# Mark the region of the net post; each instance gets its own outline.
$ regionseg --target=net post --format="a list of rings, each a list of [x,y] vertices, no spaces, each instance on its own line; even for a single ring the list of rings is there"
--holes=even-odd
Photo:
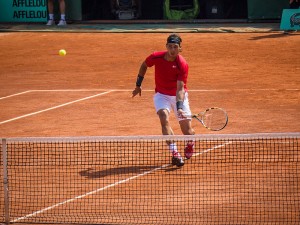
[[[9,213],[9,198],[8,181],[7,164],[7,148],[6,139],[2,139],[2,151],[3,169],[3,179],[4,197],[4,201],[5,219],[5,223],[8,224],[9,224],[10,220]]]

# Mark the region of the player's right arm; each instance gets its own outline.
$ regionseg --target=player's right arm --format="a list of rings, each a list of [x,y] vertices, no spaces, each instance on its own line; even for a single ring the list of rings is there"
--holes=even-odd
[[[142,88],[141,90],[141,88],[142,82],[146,73],[147,69],[148,68],[146,63],[144,62],[143,62],[140,67],[136,82],[136,86],[132,93],[132,97],[135,97],[138,93],[140,97],[141,95]]]

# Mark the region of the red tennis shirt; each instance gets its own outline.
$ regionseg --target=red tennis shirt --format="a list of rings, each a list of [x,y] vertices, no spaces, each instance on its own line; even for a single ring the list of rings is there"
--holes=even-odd
[[[160,52],[155,52],[146,58],[145,62],[148,67],[155,65],[155,92],[159,92],[159,93],[171,96],[176,96],[177,86],[177,81],[184,81],[184,88],[186,92],[187,90],[186,84],[188,73],[188,65],[184,58],[179,54],[174,61],[168,61],[164,59],[164,57],[167,51],[162,51]]]

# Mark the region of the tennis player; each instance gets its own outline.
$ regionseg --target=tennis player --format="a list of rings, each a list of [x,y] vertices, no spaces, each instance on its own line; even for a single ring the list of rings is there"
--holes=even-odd
[[[160,120],[163,135],[173,135],[174,133],[169,122],[170,112],[174,111],[176,117],[180,124],[181,130],[184,135],[194,135],[194,131],[191,124],[191,118],[187,118],[186,115],[191,115],[191,112],[189,104],[187,84],[188,72],[189,67],[185,59],[179,54],[182,50],[181,45],[182,40],[180,36],[176,34],[172,34],[167,38],[166,51],[155,52],[148,56],[141,65],[139,71],[136,82],[136,86],[132,93],[132,97],[137,95],[141,95],[142,90],[141,86],[148,67],[155,66],[155,88],[154,103],[157,114]],[[172,164],[179,167],[184,165],[184,160],[178,151],[176,143],[172,142],[167,143],[172,154]],[[185,152],[185,156],[188,160],[193,155],[194,141],[188,141],[184,151]]]

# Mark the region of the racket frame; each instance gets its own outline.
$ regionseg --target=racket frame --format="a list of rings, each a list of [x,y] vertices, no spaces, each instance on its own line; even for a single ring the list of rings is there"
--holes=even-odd
[[[223,129],[227,126],[228,122],[228,115],[226,111],[222,108],[218,107],[212,107],[208,108],[202,112],[201,112],[197,114],[192,115],[191,117],[197,120],[207,129],[213,131],[219,131]],[[225,118],[225,122],[223,126],[218,129],[213,129],[205,125],[202,118],[208,111],[216,109],[223,111],[226,119]]]

